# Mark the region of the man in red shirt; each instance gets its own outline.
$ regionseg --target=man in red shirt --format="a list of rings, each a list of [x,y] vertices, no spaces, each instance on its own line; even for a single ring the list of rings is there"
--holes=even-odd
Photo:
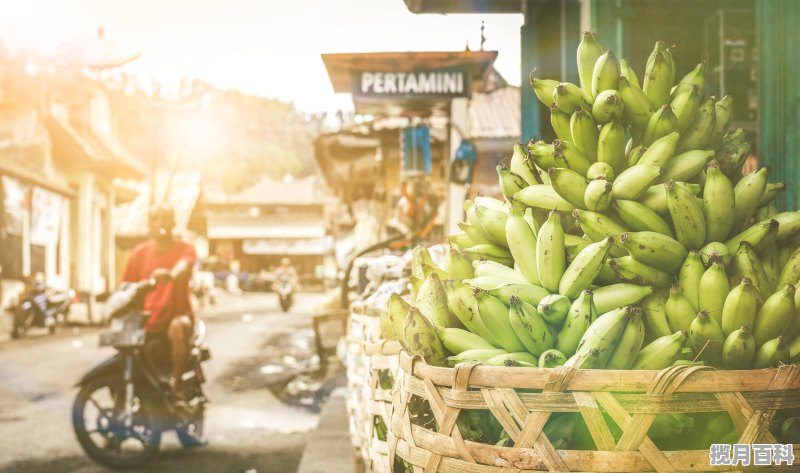
[[[147,295],[144,302],[144,309],[151,314],[145,326],[149,336],[167,336],[171,345],[173,373],[171,384],[172,393],[176,401],[182,401],[183,397],[180,392],[181,379],[186,367],[194,317],[189,297],[189,283],[196,256],[194,249],[191,245],[173,237],[174,217],[172,208],[165,203],[153,207],[149,213],[149,229],[151,238],[133,249],[122,277],[124,282],[136,282],[153,277],[158,283],[154,290]]]

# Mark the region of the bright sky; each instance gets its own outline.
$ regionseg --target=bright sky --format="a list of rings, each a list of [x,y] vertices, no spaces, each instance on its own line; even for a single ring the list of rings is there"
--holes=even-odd
[[[141,51],[141,58],[125,69],[164,82],[175,82],[182,77],[199,78],[214,85],[294,102],[300,109],[308,112],[353,109],[349,94],[334,94],[320,57],[321,53],[446,50],[463,50],[467,41],[472,50],[480,49],[480,22],[485,19],[485,49],[500,51],[495,67],[512,84],[519,85],[519,30],[522,23],[522,15],[413,15],[401,0],[139,0],[0,0],[0,40],[12,48],[29,47],[50,51],[61,42],[93,36],[100,25],[105,28],[107,37],[125,48]]]

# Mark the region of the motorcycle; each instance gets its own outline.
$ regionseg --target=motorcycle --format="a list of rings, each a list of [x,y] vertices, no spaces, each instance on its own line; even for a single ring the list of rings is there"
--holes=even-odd
[[[144,298],[156,285],[154,279],[124,285],[109,297],[106,306],[110,320],[110,330],[100,336],[100,346],[113,346],[117,353],[88,372],[76,385],[79,389],[72,407],[72,423],[77,438],[83,450],[93,461],[111,468],[129,468],[141,465],[153,459],[159,450],[162,432],[174,429],[183,447],[188,448],[203,445],[206,398],[202,386],[204,379],[200,363],[210,359],[210,351],[202,345],[207,331],[202,320],[196,320],[186,371],[183,376],[182,391],[187,406],[177,406],[170,391],[169,379],[172,367],[158,360],[163,357],[171,361],[171,351],[167,343],[155,337],[149,339],[143,327],[150,314],[142,310]]]
[[[32,327],[46,328],[50,334],[54,334],[58,326],[62,326],[66,323],[72,303],[76,300],[76,294],[74,290],[70,289],[66,291],[55,291],[41,283],[37,283],[24,292],[19,303],[11,309],[13,319],[11,335],[14,339],[21,338]]]
[[[278,287],[276,291],[279,297],[279,302],[281,307],[284,312],[288,312],[293,304],[293,294],[294,290],[291,278],[288,276],[281,276]]]

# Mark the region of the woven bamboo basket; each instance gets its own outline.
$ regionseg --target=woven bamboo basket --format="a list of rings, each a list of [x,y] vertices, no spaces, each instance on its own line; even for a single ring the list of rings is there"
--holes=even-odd
[[[395,385],[389,441],[389,458],[398,457],[414,467],[414,473],[507,473],[523,471],[574,472],[646,472],[742,471],[742,467],[710,466],[709,450],[661,451],[647,435],[656,414],[675,413],[728,412],[739,435],[739,444],[779,443],[767,429],[777,409],[800,408],[800,365],[786,365],[779,368],[745,371],[719,371],[705,367],[674,367],[659,371],[584,370],[562,367],[551,369],[482,366],[474,363],[465,363],[453,368],[432,367],[403,351],[399,357],[400,368]],[[578,412],[586,423],[597,450],[556,450],[542,430],[552,413]],[[464,440],[456,424],[461,409],[487,410],[502,426],[513,442],[514,447],[503,447]],[[424,427],[412,421],[409,406],[412,395],[427,401],[438,429],[430,422]],[[623,431],[616,443],[603,414],[609,415]],[[799,471],[796,461],[794,466],[766,467],[771,471]],[[800,444],[794,444],[795,452],[800,451]]]
[[[398,355],[401,347],[398,342],[385,340],[380,332],[378,313],[363,306],[354,306],[351,311],[348,325],[346,358],[347,366],[347,406],[352,444],[364,462],[368,472],[389,472],[388,450],[385,435],[379,435],[380,423],[384,425],[387,432],[390,421],[390,411],[392,400],[391,387],[398,368]]]

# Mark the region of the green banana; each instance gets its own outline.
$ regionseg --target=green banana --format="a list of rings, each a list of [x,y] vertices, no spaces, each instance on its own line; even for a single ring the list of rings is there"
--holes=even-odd
[[[738,249],[731,260],[731,280],[734,284],[738,284],[744,278],[750,279],[758,294],[763,300],[769,295],[767,278],[761,262],[753,247],[746,241],[742,241]]]
[[[416,295],[415,304],[420,313],[426,317],[434,325],[440,327],[451,327],[459,322],[455,320],[451,320],[451,316],[447,307],[447,301],[444,287],[439,277],[436,273],[431,273],[423,282]]]
[[[527,283],[525,276],[521,273],[500,263],[488,260],[480,260],[472,262],[476,277],[489,276],[499,278],[508,282]]]
[[[700,280],[699,287],[698,307],[700,311],[705,311],[715,319],[717,323],[721,325],[722,321],[722,311],[725,300],[730,290],[730,285],[723,264],[719,259],[712,256],[711,265],[704,273]]]
[[[509,161],[509,169],[515,174],[523,178],[528,185],[532,185],[539,182],[529,167],[527,162],[528,160],[526,149],[521,143],[514,143],[512,155]]]
[[[570,203],[558,194],[551,185],[531,185],[515,194],[512,200],[537,209],[552,211],[572,211],[576,207]]]
[[[455,245],[458,249],[463,251],[464,248],[470,247],[479,243],[470,238],[466,232],[462,231],[451,234],[448,238],[451,244]],[[462,223],[458,225],[461,227]]]
[[[683,414],[661,414],[656,415],[647,433],[648,437],[653,440],[663,440],[679,438],[683,435],[691,431],[694,427],[695,423],[693,418]]]
[[[494,357],[509,354],[506,350],[496,348],[494,349],[473,349],[462,352],[452,356],[446,357],[449,364],[453,366],[459,363],[468,361],[481,362],[485,362]]]
[[[524,163],[528,166],[531,173],[536,174],[535,167],[542,169],[559,166],[555,158],[555,150],[554,145],[542,142],[535,142],[531,139],[526,146],[527,150],[527,161]]]
[[[405,320],[404,325],[404,339],[406,344],[406,348],[410,355],[421,356],[427,364],[434,366],[446,366],[446,360],[445,349],[437,334],[435,326],[415,307],[411,307]]]
[[[785,184],[781,182],[779,183],[767,183],[765,190],[760,200],[759,199],[758,207],[768,206],[775,198],[775,197],[785,189]]]
[[[730,252],[727,246],[723,243],[716,241],[712,241],[699,250],[699,252],[703,265],[707,267],[711,264],[712,257],[715,256],[727,267],[730,263],[733,255]]]
[[[431,274],[435,273],[440,279],[445,280],[448,278],[447,272],[435,265],[431,264],[424,263],[422,264],[423,274],[423,280]]]
[[[573,143],[567,141],[555,140],[553,143],[555,158],[557,164],[552,167],[566,167],[575,171],[583,176],[585,176],[591,164],[589,160],[583,155]]]
[[[618,123],[613,121],[603,125],[598,135],[597,156],[597,161],[603,163],[610,165],[613,170],[612,175],[604,175],[607,179],[611,180],[613,176],[623,171],[626,167],[625,146],[625,129]],[[587,170],[587,177],[593,178]]]
[[[509,320],[508,313],[509,309],[498,299],[492,296],[486,290],[475,290],[475,298],[477,302],[478,314],[484,325],[492,334],[494,340],[498,342],[502,348],[510,352],[517,352],[526,350],[524,346],[514,332]]]
[[[525,212],[523,217],[529,225],[533,231],[536,236],[539,229],[546,219],[547,217],[547,212],[536,210],[530,207],[525,209]]]
[[[672,275],[663,271],[638,261],[630,256],[626,256],[618,258],[613,258],[608,261],[610,267],[614,273],[621,281],[658,287],[664,287],[670,285],[672,281]]]
[[[766,188],[768,177],[770,173],[770,168],[765,166],[755,172],[743,177],[734,187],[734,193],[735,199],[733,224],[732,231],[739,232],[746,228],[750,220],[754,214],[760,200]]]
[[[704,91],[706,78],[705,76],[706,72],[707,62],[704,58],[695,68],[684,76],[679,82],[679,84],[692,84],[698,87],[700,94],[702,95]]]
[[[648,164],[658,166],[665,166],[676,153],[677,144],[680,137],[680,133],[676,131],[662,137],[654,141],[646,150],[639,160],[639,164]]]
[[[537,270],[542,286],[549,291],[554,292],[558,290],[559,282],[565,270],[565,256],[564,233],[561,224],[560,214],[557,212],[551,212],[548,217],[547,221],[543,224],[539,231],[536,248],[536,260]]]
[[[598,58],[593,69],[592,78],[592,88],[591,97],[598,97],[603,91],[610,90],[617,90],[621,71],[619,62],[612,50],[609,49]]]
[[[641,134],[646,128],[651,116],[655,111],[655,109],[645,93],[638,85],[633,83],[629,78],[621,77],[619,81],[619,90],[620,96],[625,105],[623,109],[623,115],[624,121],[630,125],[637,134]]]
[[[558,292],[569,298],[574,298],[578,296],[584,288],[589,287],[600,272],[603,263],[614,242],[612,236],[595,243],[590,244],[579,253],[566,269],[561,277],[558,286]]]
[[[593,72],[596,64],[601,56],[605,52],[605,48],[599,42],[595,33],[586,31],[582,33],[582,38],[577,48],[577,67],[581,88],[586,95],[595,96],[592,92],[592,86]]]
[[[681,243],[671,237],[658,232],[646,231],[628,232],[620,235],[619,242],[636,260],[653,267],[671,274],[677,272],[687,256],[687,251]]]
[[[684,295],[692,305],[695,312],[699,311],[699,287],[700,281],[705,271],[705,268],[701,260],[700,253],[696,250],[692,250],[687,255],[681,266],[678,275],[679,285]]]
[[[578,150],[591,162],[597,161],[599,132],[597,124],[591,114],[579,108],[571,115],[570,124],[571,140],[567,140],[575,144]]]
[[[783,268],[776,283],[776,287],[783,287],[784,284],[790,283],[796,285],[800,282],[800,247],[791,253],[787,261],[783,264]]]
[[[770,340],[760,346],[756,352],[752,368],[754,369],[773,368],[777,367],[781,364],[788,364],[790,360],[789,346],[785,336],[779,336]]]
[[[572,356],[565,362],[565,366],[569,366],[578,369],[591,369],[602,368],[600,361],[600,350],[596,349],[591,349],[586,353],[576,354]]]
[[[733,98],[726,94],[722,99],[715,103],[715,121],[714,130],[710,143],[713,147],[717,147],[730,126],[733,116]]]
[[[673,334],[664,336],[657,338],[641,349],[632,367],[635,370],[661,370],[670,366],[676,361],[681,354],[683,344],[688,336],[687,332],[680,331]]]
[[[549,108],[551,113],[550,118],[550,122],[556,137],[561,140],[572,140],[572,136],[570,128],[570,121],[571,117],[570,114],[558,108],[558,107],[554,102]]]
[[[671,78],[671,71],[666,53],[655,49],[648,60],[643,82],[643,90],[654,107],[660,107],[669,103],[670,92],[673,82]]]
[[[666,189],[665,184],[657,184],[650,187],[636,200],[664,217],[669,215],[667,200]],[[692,183],[675,183],[679,186],[685,189],[693,196],[700,192],[700,186]]]
[[[657,213],[647,206],[636,201],[630,200],[619,199],[613,201],[612,206],[621,220],[634,231],[641,231],[656,232],[672,238],[672,232],[666,221]]]
[[[597,350],[600,352],[598,357],[594,361],[592,368],[602,369],[606,367],[619,341],[628,322],[635,312],[635,308],[629,306],[624,308],[619,309],[600,315],[588,328],[580,341],[576,352],[576,356],[580,357],[589,355],[592,350]]]
[[[772,219],[779,223],[779,225],[776,236],[779,243],[783,243],[800,235],[800,211],[794,211],[792,212],[782,212],[775,215]]]
[[[484,259],[489,260],[506,265],[513,265],[513,260],[511,254],[505,246],[493,244],[479,244],[465,249],[465,251],[470,258],[474,260]]]
[[[405,348],[404,331],[404,320],[411,306],[397,293],[391,293],[387,301],[387,309],[381,313],[379,322],[382,334],[389,340],[398,340]]]
[[[767,341],[785,333],[794,319],[796,310],[794,301],[795,295],[795,285],[787,283],[765,300],[756,317],[752,329],[752,333],[758,347]]]
[[[511,352],[513,353],[504,354],[493,357],[486,360],[485,364],[491,366],[513,366],[536,367],[538,366],[538,357],[535,356],[527,352]]]
[[[620,82],[624,78],[632,84],[638,87],[641,87],[638,77],[632,67],[631,68],[626,59],[620,57],[619,61],[620,67]]]
[[[629,305],[633,305],[644,299],[653,293],[652,287],[626,283],[617,283],[597,288],[593,290],[593,301],[598,313],[604,313]]]
[[[714,128],[716,120],[715,109],[715,97],[708,97],[699,107],[693,120],[682,134],[677,146],[677,151],[682,152],[694,149],[704,149],[712,147],[711,142],[714,132]]]
[[[552,294],[543,298],[539,303],[537,307],[538,312],[547,324],[560,325],[564,321],[571,306],[570,298],[565,295],[557,294]]]
[[[767,288],[768,292],[772,292],[778,288],[778,279],[780,275],[781,268],[780,266],[778,248],[774,245],[770,245],[764,250],[760,256],[766,279]]]
[[[731,252],[734,253],[742,242],[746,242],[750,244],[755,251],[759,253],[764,249],[764,245],[770,242],[770,235],[774,235],[776,238],[780,235],[779,231],[780,222],[776,217],[767,221],[763,221],[755,224],[745,229],[725,242]]]
[[[679,181],[684,181],[689,180],[701,173],[706,165],[709,159],[715,155],[715,152],[710,150],[690,150],[677,155],[673,157],[663,166],[662,181],[672,180]]]
[[[574,84],[566,82],[562,82],[555,87],[552,97],[558,108],[567,113],[572,113],[576,108],[581,107],[590,113],[592,109],[592,101],[590,96],[584,93],[579,87]]]
[[[706,242],[720,242],[725,240],[730,233],[735,219],[734,212],[735,195],[733,185],[726,175],[721,170],[717,162],[713,159],[706,168],[706,179],[703,194],[703,210],[707,229]]]
[[[605,239],[609,236],[617,236],[627,231],[627,229],[616,222],[612,218],[602,213],[589,211],[573,210],[572,215],[578,222],[583,231],[592,241],[597,242]],[[612,255],[624,255],[626,252],[620,248],[612,247],[610,251]]]
[[[683,294],[679,286],[672,286],[670,293],[665,305],[666,318],[671,332],[672,333],[682,330],[688,331],[697,313],[694,309],[690,302]]]
[[[699,358],[708,363],[715,366],[720,366],[722,363],[722,349],[726,338],[722,329],[715,319],[706,312],[700,311],[691,323],[689,331],[689,339],[694,353],[698,354]]]
[[[556,450],[568,449],[573,441],[575,434],[577,423],[581,421],[581,417],[579,413],[574,413],[570,412],[561,414],[557,416],[551,416],[552,420],[548,421],[543,430],[548,439]]]
[[[601,160],[597,162],[592,164],[587,171],[587,176],[586,176],[588,180],[594,180],[600,178],[602,178],[608,181],[613,181],[615,174],[614,168],[608,163]],[[604,146],[602,142],[602,135],[601,140],[600,147]],[[601,136],[603,132],[601,129]]]
[[[474,271],[471,261],[465,256],[464,251],[451,247],[448,251],[445,261],[445,268],[448,275],[448,279],[470,279],[474,277]]]
[[[438,327],[437,334],[442,342],[447,351],[456,355],[471,350],[477,350],[482,349],[495,350],[496,347],[479,336],[467,330],[456,328],[446,328]]]
[[[675,181],[667,181],[665,184],[667,196],[667,204],[669,213],[672,218],[673,223],[677,240],[688,250],[701,248],[705,242],[706,226],[702,208],[692,193],[686,188],[676,184]]]
[[[506,168],[502,165],[498,165],[496,168],[498,175],[501,192],[508,198],[512,197],[515,193],[529,185],[529,183],[521,176]]]
[[[536,96],[545,106],[550,106],[554,101],[554,92],[559,83],[558,81],[549,79],[540,79],[533,77],[531,72],[530,83]]]
[[[589,182],[586,186],[583,197],[583,205],[578,207],[593,211],[603,211],[607,209],[612,200],[612,184],[603,178],[599,178]]]
[[[726,337],[723,347],[723,366],[727,369],[745,370],[751,368],[754,361],[756,350],[756,342],[751,332],[751,328],[747,325],[743,325],[742,327],[734,331]]]
[[[565,356],[570,357],[576,353],[580,341],[584,334],[597,317],[597,312],[593,300],[593,295],[591,290],[585,289],[572,304],[568,313],[566,319],[555,340],[555,348],[564,354]]]
[[[553,190],[573,206],[581,209],[584,205],[584,197],[587,187],[586,179],[580,174],[568,168],[550,168],[548,172]]]
[[[635,200],[641,195],[658,179],[662,172],[662,168],[658,166],[643,164],[637,164],[625,170],[619,174],[613,182],[612,192],[614,199]]]
[[[766,220],[774,218],[779,212],[774,206],[770,205],[766,205],[762,206],[759,206],[755,214],[755,221],[761,221]]]
[[[642,318],[642,311],[638,308],[633,308],[630,316],[624,328],[620,337],[614,347],[610,358],[606,366],[607,369],[618,369],[623,370],[630,369],[643,345],[645,334],[645,327]]]
[[[519,267],[519,271],[527,281],[533,284],[539,285],[540,281],[536,263],[534,258],[536,251],[536,238],[533,231],[520,212],[516,210],[512,209],[506,223],[506,237],[510,251],[515,261]]]
[[[424,246],[418,245],[412,249],[412,260],[411,264],[412,276],[423,279],[428,276],[425,273],[423,266],[425,264],[435,266],[435,265],[427,249]]]
[[[677,129],[682,132],[688,128],[692,121],[701,103],[703,96],[701,88],[694,84],[688,84],[684,83],[678,85],[675,90],[673,97],[670,103],[677,120]]]
[[[623,100],[617,90],[613,89],[609,89],[599,93],[596,97],[590,112],[598,124],[605,124],[611,122],[621,122],[623,117],[624,107]]]
[[[753,285],[749,278],[742,278],[741,282],[730,291],[725,300],[722,312],[722,322],[721,326],[724,334],[728,335],[743,325],[750,325],[754,324],[759,305],[758,301],[760,297],[757,290]]]
[[[535,307],[513,296],[510,300],[509,318],[510,323],[519,339],[523,344],[527,351],[535,355],[540,355],[545,351],[553,347],[554,343],[554,338],[546,323]]]
[[[484,324],[478,314],[478,308],[473,289],[458,281],[446,281],[445,287],[449,309],[469,331],[477,335],[496,346],[500,346]]]
[[[535,305],[539,303],[543,297],[549,294],[547,290],[537,285],[521,283],[506,283],[489,287],[481,287],[488,290],[491,295],[506,303],[508,302],[511,296],[516,296],[527,303]]]
[[[667,321],[666,312],[666,305],[667,299],[661,291],[658,292],[650,294],[640,304],[643,311],[643,317],[646,329],[646,334],[656,338],[673,334]]]
[[[486,235],[483,229],[478,225],[463,222],[458,224],[459,227],[466,236],[461,242],[463,246],[459,245],[463,249],[480,244],[493,244],[491,240]],[[452,238],[451,241],[455,242]]]
[[[641,143],[645,146],[651,146],[656,140],[673,132],[677,131],[677,118],[669,105],[664,105],[652,114],[641,136]]]
[[[505,227],[508,216],[507,211],[501,210],[476,203],[475,206],[475,213],[483,230],[488,238],[494,243],[501,245],[507,246],[505,231]]]
[[[553,348],[545,351],[540,355],[539,360],[538,366],[541,368],[553,368],[564,365],[567,360],[566,356],[558,350]]]

